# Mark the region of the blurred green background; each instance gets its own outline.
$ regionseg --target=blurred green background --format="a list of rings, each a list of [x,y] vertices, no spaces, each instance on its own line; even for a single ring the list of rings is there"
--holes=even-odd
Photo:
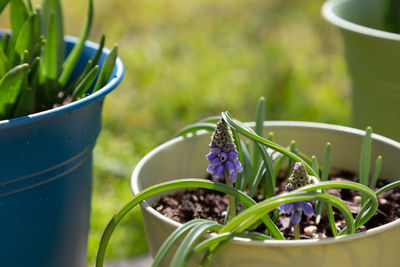
[[[235,117],[245,121],[252,120],[259,97],[264,96],[267,102],[267,118],[271,120],[305,120],[348,125],[350,118],[349,82],[346,74],[339,34],[333,27],[323,20],[320,14],[322,0],[222,0],[218,1],[204,0],[181,1],[177,0],[156,1],[152,0],[95,0],[95,19],[89,39],[97,42],[103,32],[107,35],[107,47],[119,43],[119,54],[126,68],[125,78],[117,90],[106,98],[103,116],[103,129],[94,152],[94,186],[88,262],[94,263],[101,234],[114,213],[131,198],[130,175],[136,163],[150,150],[169,139],[182,127],[207,116],[216,115],[228,109]],[[114,233],[106,256],[107,260],[130,257],[148,252],[140,212],[137,208]],[[65,26],[65,33],[78,36],[83,25],[86,9],[86,0],[67,0],[63,2]],[[8,21],[3,16],[0,20],[1,27],[7,27]]]

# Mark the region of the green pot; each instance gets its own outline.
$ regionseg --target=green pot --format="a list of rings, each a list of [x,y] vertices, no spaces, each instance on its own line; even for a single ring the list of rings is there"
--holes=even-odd
[[[398,266],[398,245],[400,238],[400,219],[385,225],[363,232],[337,238],[329,238],[321,240],[310,240],[282,241],[278,240],[256,241],[236,237],[230,244],[223,248],[210,266],[244,266],[268,266],[281,267],[285,266],[308,267],[316,266],[321,267],[337,267],[374,266],[385,267]],[[176,138],[158,147],[145,156],[137,165],[132,175],[132,188],[134,195],[152,185],[174,179],[193,178],[204,178],[207,174],[206,169],[208,165],[205,156],[209,151],[210,134],[202,132],[187,138]],[[285,146],[290,144],[291,140],[296,140],[299,149],[307,155],[316,155],[319,160],[323,158],[326,142],[332,143],[331,170],[344,169],[358,171],[361,146],[364,132],[353,128],[317,123],[275,121],[265,123],[265,130],[274,132],[276,142]],[[154,256],[164,241],[180,224],[162,215],[155,210],[151,206],[160,196],[154,196],[143,202],[141,206],[150,252]],[[383,158],[381,177],[390,181],[394,181],[400,178],[400,165],[397,161],[400,157],[400,143],[378,135],[373,135],[372,150],[372,159],[382,154]],[[168,259],[162,265],[168,266]],[[198,266],[198,262],[189,266]]]
[[[344,52],[352,82],[353,123],[354,127],[365,129],[366,126],[373,126],[373,131],[400,141],[400,125],[396,119],[400,112],[400,35],[384,31],[384,19],[385,1],[381,0],[333,0],[325,3],[322,8],[322,13],[326,20],[335,25],[341,30],[344,43]]]

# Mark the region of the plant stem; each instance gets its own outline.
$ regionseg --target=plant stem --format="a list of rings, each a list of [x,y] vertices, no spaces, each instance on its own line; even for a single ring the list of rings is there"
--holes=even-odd
[[[228,209],[229,215],[229,220],[230,220],[236,216],[235,203],[235,197],[228,195],[229,205]],[[225,172],[225,176],[226,182],[227,185],[233,187],[233,183],[229,180],[229,176],[228,173]]]
[[[296,224],[293,228],[294,234],[294,238],[295,240],[299,240],[300,238],[300,229],[299,224]]]

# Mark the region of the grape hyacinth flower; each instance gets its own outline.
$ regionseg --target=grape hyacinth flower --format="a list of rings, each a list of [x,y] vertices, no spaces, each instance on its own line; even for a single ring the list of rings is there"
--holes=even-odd
[[[212,135],[211,139],[211,143],[209,145],[210,149],[210,153],[205,156],[210,163],[206,170],[216,178],[225,179],[227,174],[230,182],[235,183],[237,178],[238,173],[241,173],[243,169],[241,164],[238,158],[238,152],[236,148],[232,134],[226,122],[222,118],[218,121],[216,129]]]
[[[311,203],[303,201],[281,204],[279,208],[281,211],[291,215],[290,220],[290,227],[298,225],[301,220],[301,217],[303,213],[307,216],[312,216],[314,213]],[[288,180],[288,184],[285,186],[285,190],[289,192],[291,191],[309,184],[311,184],[311,179],[308,175],[303,163],[297,161],[294,166],[293,171],[291,175]]]

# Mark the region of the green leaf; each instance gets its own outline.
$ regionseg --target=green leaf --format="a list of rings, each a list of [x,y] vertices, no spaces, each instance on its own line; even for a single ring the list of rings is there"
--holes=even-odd
[[[99,77],[93,90],[93,94],[95,92],[107,84],[111,74],[114,67],[117,56],[118,51],[118,47],[119,46],[115,45],[105,60],[102,67]]]
[[[175,137],[180,136],[186,136],[187,134],[194,133],[200,130],[214,131],[216,127],[216,124],[212,123],[204,123],[198,122],[200,123],[195,123],[187,126],[180,130],[175,136]]]
[[[33,89],[29,86],[23,86],[22,91],[21,89],[20,95],[16,104],[16,109],[15,109],[13,117],[17,117],[24,116],[30,114],[34,112],[35,100],[35,93]]]
[[[73,101],[83,98],[90,87],[93,83],[97,75],[99,67],[96,65],[87,75],[76,87],[72,95],[73,99]]]
[[[0,51],[1,49],[4,53],[4,55],[7,51],[7,48],[11,38],[10,39],[10,34],[6,33],[4,33],[3,36],[0,37]]]
[[[85,42],[89,34],[93,18],[93,0],[88,0],[88,12],[87,14],[85,26],[81,34],[79,42],[76,44],[68,56],[63,65],[61,74],[58,80],[59,84],[63,87],[66,85],[78,60],[83,49],[84,45]]]
[[[8,68],[8,61],[7,57],[3,51],[4,50],[0,49],[0,77],[1,77],[7,72]]]
[[[370,187],[373,191],[375,189],[378,179],[381,168],[382,162],[382,156],[378,156],[376,160],[374,171],[372,176],[371,178]]]
[[[26,6],[23,1],[24,0],[11,0],[10,15],[11,23],[11,27],[13,32],[13,36],[18,36],[19,33],[22,27],[29,15],[29,12]]]
[[[37,13],[32,13],[23,25],[16,40],[15,49],[16,52],[21,56],[24,52],[26,49],[28,52],[28,57],[32,57],[36,55],[30,54],[34,52],[34,48],[38,43],[40,39],[40,28],[39,21]]]
[[[371,161],[371,156],[372,136],[371,138],[372,133],[372,129],[371,127],[367,127],[365,133],[365,135],[362,142],[361,157],[360,161],[359,178],[361,184],[368,186],[369,182],[370,165]],[[361,195],[361,203],[364,204],[366,200],[364,195]]]
[[[53,79],[61,72],[63,62],[64,62],[65,51],[64,34],[63,17],[61,4],[59,0],[44,0],[42,3],[42,20],[43,28],[42,26],[43,33],[48,43],[50,43],[53,50],[52,55],[55,59],[52,59],[54,66],[54,70],[50,77]]]
[[[169,235],[157,252],[157,253],[154,258],[154,260],[152,266],[158,266],[160,265],[167,254],[171,249],[174,244],[185,234],[192,228],[198,224],[201,223],[207,222],[207,220],[201,219],[195,219],[184,224],[180,227],[176,229],[173,233]]]
[[[184,239],[178,248],[169,266],[177,266],[182,267],[186,265],[188,256],[192,249],[196,244],[199,239],[205,234],[207,234],[209,230],[216,231],[220,230],[223,227],[217,223],[213,221],[208,221],[197,224],[193,227]]]
[[[265,118],[266,109],[265,98],[261,97],[258,102],[257,108],[256,111],[256,118],[255,123],[256,121],[255,129],[255,133],[259,135],[259,136],[263,136],[263,129],[264,129],[263,125]],[[253,170],[252,172],[254,176],[256,172],[257,172],[259,159],[259,152],[256,148],[254,143],[253,154]]]
[[[0,81],[0,118],[5,119],[10,117],[14,107],[14,104],[20,92],[25,79],[27,74],[29,70],[29,64],[23,64],[17,66],[13,68],[4,75]]]
[[[51,13],[48,25],[49,29],[48,30],[48,34],[45,46],[45,50],[44,61],[45,71],[47,78],[51,80],[55,80],[57,78],[58,74],[58,64],[59,66],[58,57],[58,52],[57,31],[57,27],[55,19],[55,14]]]
[[[7,5],[10,0],[0,0],[0,13],[2,13],[2,12]]]

